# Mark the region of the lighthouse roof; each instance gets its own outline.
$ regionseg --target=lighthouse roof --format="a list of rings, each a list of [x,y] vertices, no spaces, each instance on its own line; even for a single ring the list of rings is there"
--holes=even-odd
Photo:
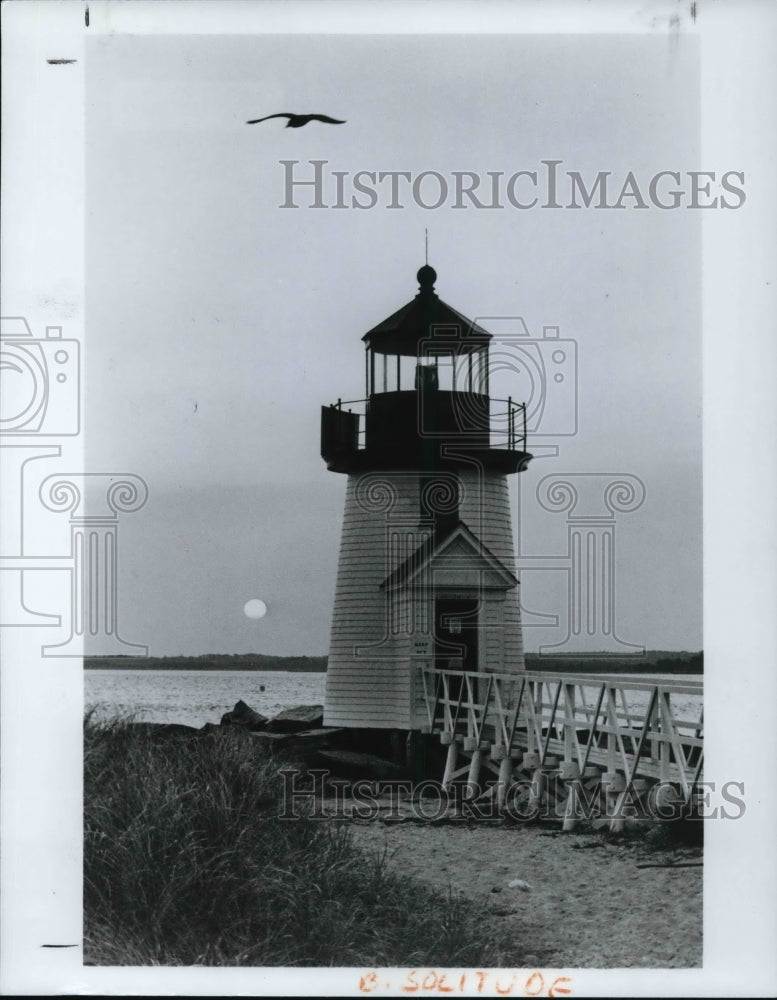
[[[439,298],[434,290],[437,274],[431,266],[425,265],[418,272],[419,290],[415,298],[366,333],[362,338],[368,347],[379,353],[409,356],[418,356],[420,342],[434,338],[436,342],[461,354],[479,350],[488,345],[492,335]]]

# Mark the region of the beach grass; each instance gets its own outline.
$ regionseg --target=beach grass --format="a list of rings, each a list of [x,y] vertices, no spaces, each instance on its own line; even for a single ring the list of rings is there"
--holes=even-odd
[[[494,966],[503,964],[500,945],[484,939],[476,907],[388,871],[385,858],[357,850],[346,827],[306,816],[291,820],[280,818],[280,767],[250,737],[224,731],[194,736],[171,735],[124,720],[100,721],[88,713],[84,728],[85,751],[84,932],[85,963],[93,965],[340,966]]]

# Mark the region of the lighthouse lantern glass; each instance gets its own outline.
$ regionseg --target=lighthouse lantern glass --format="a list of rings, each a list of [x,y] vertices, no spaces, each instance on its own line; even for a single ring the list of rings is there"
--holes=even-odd
[[[365,355],[365,375],[366,395],[411,391],[419,387],[418,368],[433,367],[437,370],[435,382],[437,389],[448,392],[471,392],[488,395],[488,347],[475,350],[432,345],[424,345],[418,356],[413,356],[395,353],[389,354],[380,353],[368,348]]]

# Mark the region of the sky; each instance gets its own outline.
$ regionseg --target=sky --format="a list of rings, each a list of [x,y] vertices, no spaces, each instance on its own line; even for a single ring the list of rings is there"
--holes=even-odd
[[[336,399],[363,397],[363,333],[414,297],[427,234],[439,297],[498,333],[521,316],[534,339],[549,325],[577,344],[577,433],[528,441],[534,461],[511,485],[520,552],[556,562],[566,551],[566,515],[541,510],[536,487],[546,474],[589,473],[636,476],[647,494],[640,510],[617,515],[616,612],[619,638],[646,648],[697,649],[702,647],[701,219],[694,210],[637,209],[628,198],[621,210],[516,208],[483,209],[421,208],[406,194],[401,209],[389,209],[387,195],[372,209],[311,209],[305,188],[294,191],[299,208],[284,208],[284,160],[299,160],[297,177],[312,177],[311,159],[326,160],[326,173],[369,171],[505,172],[542,170],[551,158],[591,183],[599,171],[610,171],[616,193],[631,170],[643,190],[658,171],[686,171],[721,168],[700,162],[699,41],[690,35],[160,36],[100,34],[86,42],[86,350],[84,362],[86,466],[136,473],[148,483],[149,502],[120,525],[119,610],[122,636],[158,655],[208,653],[326,654],[346,479],[327,471],[319,455],[319,407]],[[529,651],[564,639],[566,620],[566,573],[526,568],[521,574],[525,609],[559,617],[558,627],[539,627],[528,613],[524,640]],[[248,127],[246,120],[279,111],[324,112],[347,123],[286,129],[281,119]],[[261,620],[246,618],[242,606],[255,597],[269,608]]]

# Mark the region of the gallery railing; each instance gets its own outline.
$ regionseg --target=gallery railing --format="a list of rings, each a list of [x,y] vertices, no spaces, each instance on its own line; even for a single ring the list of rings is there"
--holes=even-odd
[[[488,409],[488,426],[489,448],[503,448],[509,451],[525,452],[527,443],[527,426],[526,405],[509,397],[505,399],[490,397],[485,399]],[[366,416],[369,398],[349,400],[338,399],[336,403],[330,404],[328,408],[341,414],[342,427],[338,433],[351,449],[361,450],[366,447]],[[467,411],[466,403],[461,402],[462,417]],[[466,394],[461,394],[462,400],[466,400]],[[336,435],[339,429],[335,428]]]

